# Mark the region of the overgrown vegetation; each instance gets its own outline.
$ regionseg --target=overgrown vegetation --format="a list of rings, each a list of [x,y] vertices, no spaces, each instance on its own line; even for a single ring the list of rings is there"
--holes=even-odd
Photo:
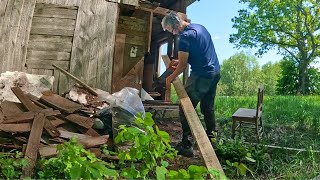
[[[274,178],[293,179],[311,179],[320,175],[320,133],[319,129],[320,125],[320,118],[318,114],[320,105],[320,96],[265,96],[264,101],[263,121],[265,130],[264,135],[258,145],[253,133],[253,131],[245,128],[241,135],[236,136],[236,140],[231,140],[231,115],[240,107],[251,108],[255,108],[256,104],[256,96],[238,97],[217,97],[216,99],[216,114],[219,127],[219,134],[216,140],[216,152],[221,164],[226,170],[226,175],[230,178],[245,178],[252,177],[260,179],[270,179]],[[267,145],[271,145],[279,147],[292,148],[297,150],[280,149],[267,147]]]
[[[4,153],[0,152],[0,179],[19,179],[22,171],[22,168],[27,165],[27,160],[23,158],[22,153],[20,152]]]
[[[69,141],[57,146],[58,156],[47,159],[42,158],[37,165],[35,178],[40,179],[157,179],[161,180],[168,179],[205,179],[209,174],[218,179],[224,179],[216,169],[208,169],[202,166],[191,165],[186,169],[170,169],[168,159],[174,159],[177,153],[170,145],[170,138],[167,132],[159,130],[153,121],[151,113],[147,113],[145,118],[138,116],[135,120],[136,126],[130,126],[121,125],[119,128],[119,133],[114,140],[123,148],[117,153],[108,150],[105,146],[101,147],[103,152],[107,155],[111,154],[118,155],[120,161],[111,163],[100,160],[92,153],[84,149],[82,145],[77,144],[77,138],[73,138]],[[27,164],[25,160],[21,158],[21,153],[17,153],[15,157],[13,154],[0,154],[0,163],[1,171],[0,178],[17,179],[21,176],[21,168]]]

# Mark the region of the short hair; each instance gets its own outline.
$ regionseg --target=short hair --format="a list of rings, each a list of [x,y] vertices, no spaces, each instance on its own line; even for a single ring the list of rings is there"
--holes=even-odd
[[[181,26],[182,22],[182,21],[179,15],[174,11],[170,11],[162,20],[161,24],[163,29],[165,30],[165,27],[168,26],[173,27],[171,28],[176,28],[177,25]]]

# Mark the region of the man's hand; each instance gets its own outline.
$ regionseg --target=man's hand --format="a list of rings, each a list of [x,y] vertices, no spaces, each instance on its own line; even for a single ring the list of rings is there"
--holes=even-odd
[[[178,66],[179,61],[174,59],[170,61],[169,66],[169,67],[173,67],[176,68],[177,64]]]
[[[175,77],[174,77],[171,75],[169,75],[166,79],[166,87],[170,87],[171,85],[172,80],[173,81]]]

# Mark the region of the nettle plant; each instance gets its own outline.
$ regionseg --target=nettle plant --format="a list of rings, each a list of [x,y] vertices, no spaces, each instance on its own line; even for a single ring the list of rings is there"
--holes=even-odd
[[[121,176],[132,179],[133,178],[144,178],[156,175],[158,179],[158,177],[165,177],[166,171],[166,167],[168,166],[168,162],[163,159],[168,158],[172,159],[176,156],[176,152],[170,145],[170,138],[168,133],[160,130],[155,124],[152,118],[152,114],[147,112],[144,119],[141,115],[142,114],[138,114],[135,120],[136,128],[135,126],[129,127],[125,125],[119,125],[119,132],[114,141],[118,144],[124,143],[131,144],[130,149],[126,149],[119,151],[118,155],[120,160],[119,162],[122,167],[121,170]]]
[[[0,153],[0,179],[19,179],[22,171],[20,170],[27,165],[27,160],[23,158],[23,154],[20,152],[17,152],[13,153]]]
[[[141,179],[155,178],[159,180],[170,179],[206,179],[209,173],[210,174],[218,179],[221,179],[220,175],[217,170],[209,170],[202,166],[190,165],[188,169],[168,170],[169,164],[166,160],[168,158],[172,159],[176,157],[177,151],[171,147],[169,134],[165,131],[161,131],[155,124],[151,113],[147,112],[145,118],[143,118],[138,114],[135,120],[136,127],[132,126],[130,127],[123,125],[119,126],[119,132],[115,139],[116,144],[125,143],[130,144],[130,148],[121,150],[118,155],[120,160],[119,162],[120,168],[120,175],[125,178],[132,179],[138,178]]]
[[[73,137],[69,142],[66,142],[62,145],[57,145],[58,155],[55,157],[48,159],[41,159],[38,168],[39,170],[37,174],[39,179],[99,179],[114,178],[114,179],[118,177],[118,171],[114,170],[114,166],[99,159],[92,153],[84,149],[82,145],[77,144],[77,138]]]

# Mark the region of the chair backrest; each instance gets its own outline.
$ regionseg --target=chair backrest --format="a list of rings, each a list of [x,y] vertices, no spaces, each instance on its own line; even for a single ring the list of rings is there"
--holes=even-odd
[[[262,114],[263,104],[264,89],[264,85],[261,85],[258,89],[258,96],[257,103],[256,116],[258,120],[260,118]]]

